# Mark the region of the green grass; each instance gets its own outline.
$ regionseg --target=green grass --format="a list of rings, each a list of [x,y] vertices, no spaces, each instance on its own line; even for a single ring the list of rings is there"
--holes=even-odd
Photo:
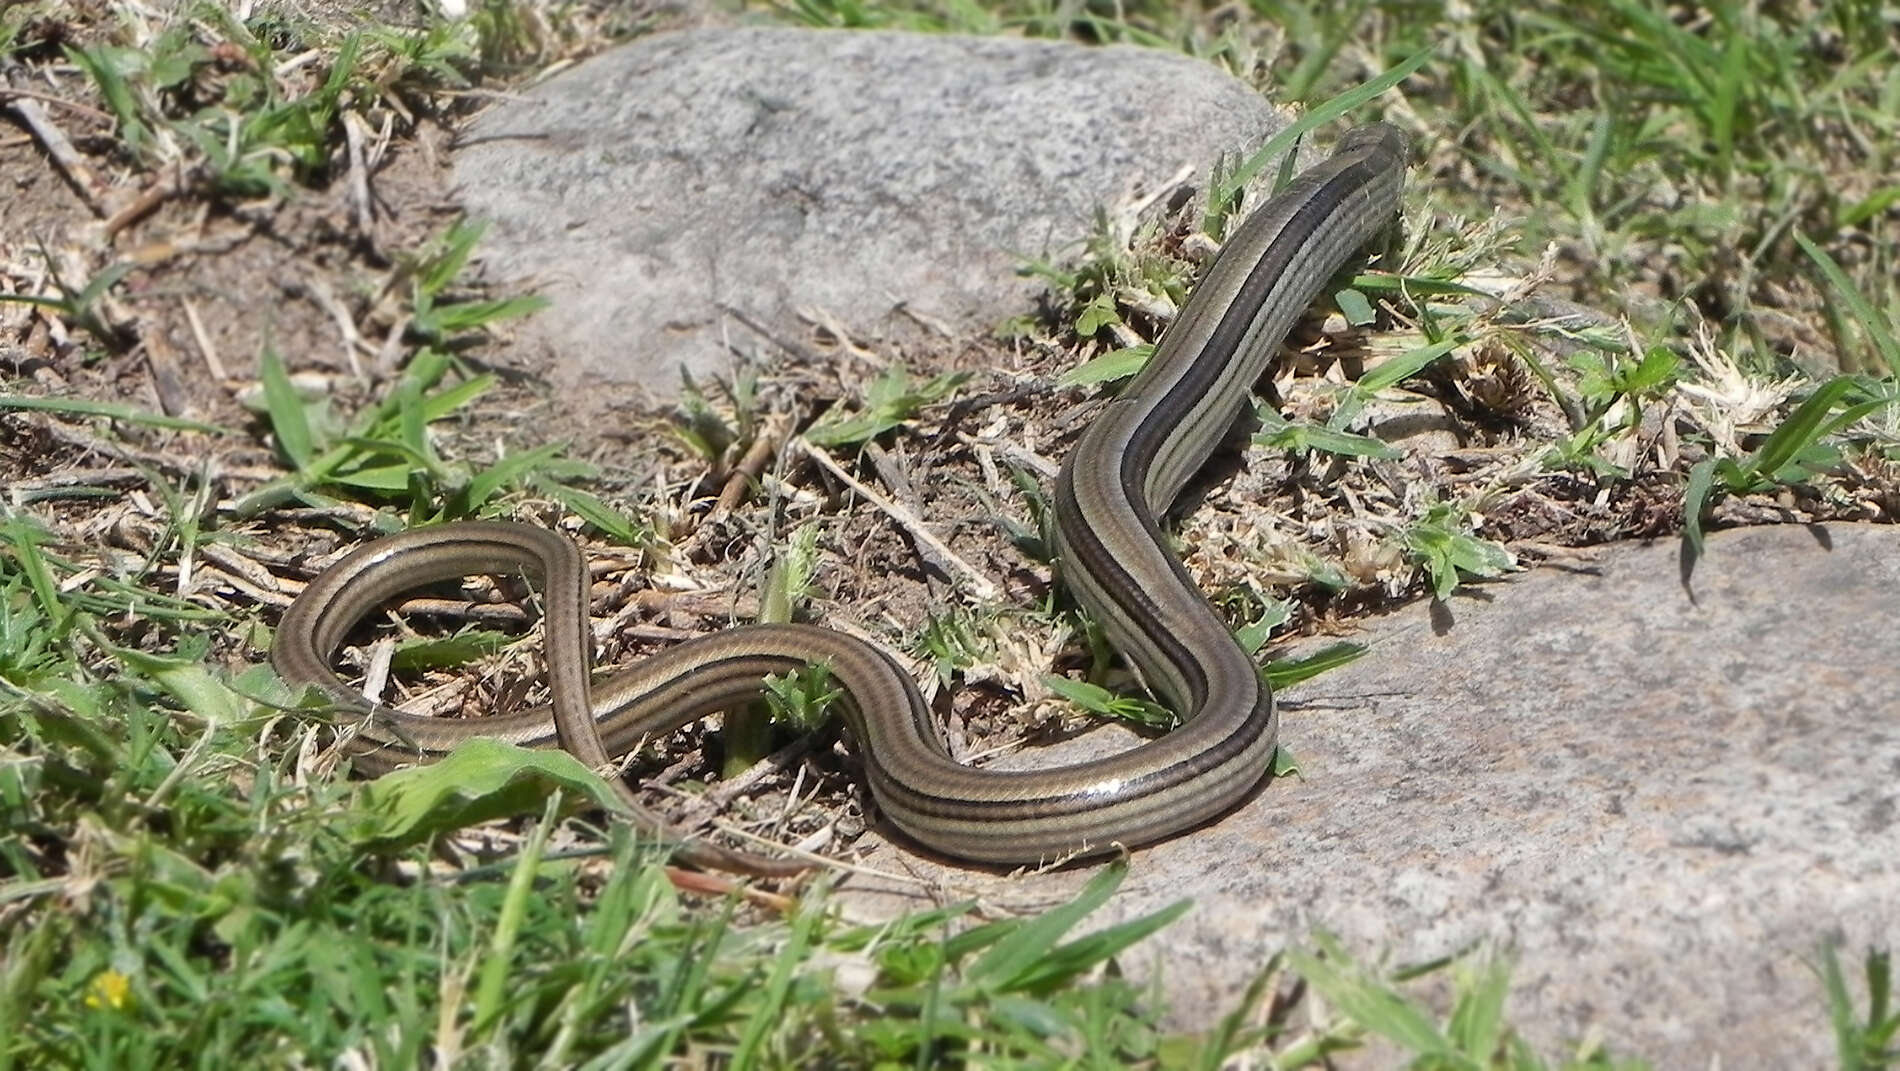
[[[1036,1065],[1214,1067],[1230,1052],[1278,1047],[1288,1030],[1237,1025],[1206,1037],[1171,1036],[1155,1025],[1152,995],[1094,968],[1187,909],[1186,903],[1079,938],[1071,934],[1117,887],[1123,868],[1104,867],[1074,903],[1037,917],[968,926],[963,905],[864,929],[835,921],[821,885],[786,919],[742,917],[737,900],[683,903],[654,848],[636,843],[625,828],[564,824],[583,849],[548,850],[566,797],[608,798],[595,777],[561,754],[523,755],[531,770],[471,753],[366,786],[303,777],[293,755],[307,729],[259,700],[285,699],[259,671],[225,684],[204,673],[192,653],[122,660],[96,676],[68,657],[112,658],[87,600],[51,581],[61,570],[15,532],[0,568],[6,627],[0,634],[0,798],[5,804],[6,965],[0,983],[0,1066],[150,1068],[370,1060],[384,1067],[468,1061],[472,1066],[671,1066],[679,1059],[713,1059],[731,1067],[916,1066],[934,1059]],[[525,829],[473,841],[447,838],[458,825],[526,804],[541,817]],[[1358,1028],[1344,1025],[1299,1037],[1292,1048],[1313,1053],[1349,1043]]]
[[[821,884],[776,917],[729,898],[682,895],[657,853],[599,815],[613,806],[598,778],[564,757],[478,747],[443,765],[362,785],[330,777],[318,759],[331,731],[258,666],[273,615],[177,592],[182,571],[211,551],[256,549],[259,533],[293,510],[360,510],[375,528],[530,509],[571,514],[608,539],[664,558],[665,541],[640,504],[591,490],[596,472],[551,444],[491,459],[446,455],[436,434],[497,386],[458,355],[492,323],[532,309],[531,299],[477,295],[459,281],[480,231],[460,223],[396,258],[403,365],[362,405],[302,394],[276,353],[258,355],[263,409],[256,428],[229,430],[100,401],[0,395],[0,410],[56,411],[108,442],[158,441],[186,453],[243,436],[274,451],[282,476],[229,503],[200,475],[153,471],[144,487],[164,516],[145,551],[78,538],[65,507],[123,497],[117,484],[0,505],[0,1068],[309,1065],[872,1067],[1306,1067],[1376,1036],[1431,1069],[1625,1066],[1595,1045],[1552,1058],[1531,1051],[1509,1024],[1509,959],[1480,955],[1390,970],[1357,962],[1321,934],[1276,956],[1212,1031],[1189,1037],[1164,1030],[1160,997],[1106,968],[1118,951],[1187,908],[1075,936],[1122,875],[1104,867],[1074,903],[1033,918],[978,922],[963,905],[863,930],[837,921]],[[1388,353],[1290,414],[1263,405],[1258,446],[1353,477],[1396,458],[1362,418],[1379,401],[1441,391],[1473,424],[1508,428],[1538,479],[1577,481],[1611,499],[1660,482],[1682,500],[1680,531],[1694,545],[1725,501],[1785,493],[1815,507],[1900,455],[1899,271],[1900,31],[1869,2],[1684,8],[1627,0],[1596,6],[1325,4],[1254,0],[1220,22],[1171,4],[790,2],[772,11],[809,24],[1033,34],[1179,48],[1271,85],[1314,115],[1393,113],[1427,134],[1406,239],[1338,291],[1350,323],[1387,322]],[[114,125],[113,164],[143,176],[184,176],[175,196],[214,210],[336,182],[346,121],[454,112],[455,90],[528,72],[595,31],[517,0],[485,0],[467,22],[329,29],[269,13],[242,25],[212,3],[130,45],[131,7],[55,39],[56,4],[29,1],[0,10],[0,54],[29,66],[69,62]],[[1107,219],[1074,261],[1033,265],[1063,306],[1055,321],[1016,325],[1073,357],[1059,387],[1091,388],[1132,375],[1194,274],[1180,235],[1156,223],[1113,233]],[[1438,595],[1511,564],[1484,532],[1482,487],[1417,501],[1383,519],[1388,549],[1410,565],[1409,589]],[[1900,1065],[1888,954],[1868,949],[1856,976],[1827,945],[1813,968],[1843,1071]],[[964,384],[893,368],[806,433],[840,447],[904,437]],[[674,429],[716,487],[757,438],[770,404],[744,375],[713,399],[692,391]],[[917,627],[944,684],[995,660],[1008,633],[1060,626],[1048,605],[1017,611],[949,609]],[[1470,299],[1469,275],[1500,263],[1633,320],[1628,333],[1532,322]],[[1220,591],[1250,649],[1356,583],[1337,560],[1306,548],[1295,592]],[[128,345],[101,305],[131,270],[107,259],[86,278],[0,299],[41,309],[113,352]],[[1026,526],[995,510],[1027,562],[1051,555],[1035,477],[1014,471]],[[497,632],[408,643],[401,657],[427,667],[489,657]],[[1220,233],[1247,172],[1270,179],[1265,153],[1226,171],[1218,197],[1179,229]],[[1684,450],[1665,468],[1642,448],[1654,413],[1680,419]],[[1166,718],[1133,698],[1059,677],[1084,707]],[[1267,673],[1281,686],[1362,654],[1344,645]],[[793,679],[776,696],[800,718],[823,700],[824,680]],[[807,571],[766,585],[788,617],[814,578]],[[1824,349],[1787,330],[1788,306],[1810,310]],[[1771,399],[1752,423],[1730,419],[1747,392]],[[1445,1012],[1423,995],[1426,975],[1449,983]],[[324,61],[264,76],[310,48]],[[1557,337],[1577,347],[1555,362],[1539,346]],[[782,542],[811,551],[809,524]],[[1364,102],[1382,73],[1393,93]]]
[[[82,285],[74,286],[51,269],[52,257],[42,245],[38,253],[48,265],[55,293],[48,295],[0,294],[0,301],[37,306],[57,311],[62,319],[84,330],[104,344],[111,345],[124,343],[118,330],[105,321],[98,306],[100,298],[125,277],[132,270],[130,265],[114,264],[96,273]]]
[[[923,407],[940,400],[970,379],[969,373],[952,373],[935,376],[923,382],[913,383],[909,371],[900,365],[893,365],[866,387],[860,404],[849,414],[838,407],[828,411],[802,433],[805,440],[819,446],[854,445],[870,441],[903,425]]]

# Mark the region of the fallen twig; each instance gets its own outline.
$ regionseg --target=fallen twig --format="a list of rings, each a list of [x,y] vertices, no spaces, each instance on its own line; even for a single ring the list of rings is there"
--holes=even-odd
[[[859,481],[824,450],[801,438],[795,441],[806,456],[902,526],[916,541],[921,556],[947,574],[960,574],[968,581],[972,594],[981,600],[993,600],[999,596],[1000,588],[981,571],[958,555],[932,531],[918,515]]]
[[[62,130],[48,118],[39,101],[41,95],[15,86],[15,73],[11,70],[0,70],[0,100],[38,140],[57,167],[93,213],[102,218],[108,213],[97,192],[100,184]]]
[[[739,504],[748,489],[758,480],[766,465],[775,454],[788,429],[789,421],[784,413],[774,413],[766,418],[748,451],[729,476],[713,509],[703,523],[714,521],[729,512]]]
[[[163,202],[176,194],[180,188],[179,180],[168,178],[155,183],[123,208],[109,217],[102,226],[103,238],[109,242],[121,231],[157,209]]]

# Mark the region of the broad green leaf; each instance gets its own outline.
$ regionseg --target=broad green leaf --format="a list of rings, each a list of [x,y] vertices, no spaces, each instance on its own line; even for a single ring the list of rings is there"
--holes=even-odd
[[[1495,958],[1478,967],[1471,977],[1460,979],[1458,999],[1447,1025],[1447,1033],[1453,1047],[1481,1067],[1490,1062],[1504,1039],[1504,1008],[1509,992],[1511,965],[1509,959]]]
[[[1781,424],[1771,433],[1761,446],[1743,465],[1744,474],[1751,478],[1773,474],[1778,471],[1800,451],[1814,442],[1825,432],[1824,427],[1833,408],[1856,384],[1852,377],[1840,376],[1826,382],[1812,394]]]
[[[402,492],[408,488],[411,474],[417,470],[412,464],[398,463],[390,465],[369,467],[344,474],[333,475],[330,479],[337,484],[364,489],[394,493]]]
[[[1066,371],[1056,380],[1059,387],[1075,387],[1115,381],[1131,377],[1139,372],[1152,357],[1154,346],[1150,343],[1116,349],[1091,359]]]
[[[1355,392],[1369,394],[1394,386],[1416,374],[1449,352],[1466,343],[1466,339],[1454,335],[1407,351],[1382,363],[1362,376],[1354,385]]]
[[[1640,394],[1658,392],[1673,381],[1682,360],[1666,346],[1652,346],[1646,350],[1642,358],[1633,369],[1628,371],[1622,385],[1625,391],[1632,394]]]
[[[1040,679],[1051,690],[1079,706],[1092,712],[1153,728],[1170,729],[1179,724],[1179,719],[1172,711],[1156,703],[1132,697],[1120,695],[1094,684],[1052,674],[1043,674]]]
[[[644,546],[654,538],[651,531],[638,521],[589,492],[568,486],[536,472],[531,478],[537,490],[558,502],[585,522],[622,545],[636,547]]]
[[[1357,327],[1362,327],[1372,324],[1376,318],[1376,312],[1368,299],[1356,289],[1347,288],[1335,292],[1334,297],[1335,303],[1350,325]]]
[[[510,633],[485,629],[465,629],[450,636],[402,643],[392,652],[390,664],[393,669],[408,671],[462,666],[500,651],[515,638]]]
[[[1075,325],[1075,332],[1083,338],[1089,338],[1102,328],[1111,324],[1121,322],[1117,306],[1113,297],[1107,294],[1099,294],[1088,302],[1078,316]]]
[[[1045,992],[1097,966],[1139,941],[1167,926],[1187,912],[1194,905],[1192,900],[1182,899],[1158,910],[1059,946],[1016,975],[1012,989],[1016,991]]]
[[[1249,655],[1255,655],[1264,645],[1274,630],[1282,626],[1291,618],[1293,606],[1289,601],[1252,596],[1250,600],[1260,607],[1259,615],[1234,631],[1236,640]]]
[[[925,405],[935,402],[969,379],[969,373],[953,373],[936,376],[920,385],[912,386],[908,370],[895,364],[872,382],[857,412],[848,412],[836,405],[804,432],[806,441],[821,446],[845,445],[867,441],[903,424]]]
[[[1262,429],[1253,436],[1252,443],[1263,447],[1301,453],[1316,451],[1344,456],[1368,457],[1393,461],[1405,456],[1403,451],[1376,438],[1342,431],[1332,427],[1288,421],[1265,404],[1257,407]]]
[[[1276,747],[1272,761],[1271,776],[1276,779],[1296,774],[1300,771],[1296,758],[1286,747]]]
[[[365,816],[350,832],[356,841],[386,847],[420,842],[438,834],[497,818],[538,812],[551,792],[557,789],[600,808],[616,811],[623,805],[603,780],[565,751],[524,749],[492,739],[474,738],[462,743],[436,763],[388,773],[364,786]]]
[[[154,681],[186,709],[211,723],[226,724],[246,718],[251,712],[250,700],[213,675],[200,659],[170,657],[116,646],[111,648],[115,656]]]
[[[425,396],[422,405],[424,421],[433,422],[442,419],[465,407],[492,387],[496,381],[496,376],[484,373],[436,393]],[[422,385],[426,387],[429,382],[425,380]]]

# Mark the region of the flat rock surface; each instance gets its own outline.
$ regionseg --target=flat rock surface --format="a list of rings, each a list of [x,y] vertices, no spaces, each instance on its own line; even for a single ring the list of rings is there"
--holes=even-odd
[[[1830,525],[1717,532],[1684,593],[1675,542],[1597,548],[1592,557],[1461,592],[1436,613],[1422,603],[1365,623],[1365,658],[1283,694],[1283,741],[1301,767],[1210,827],[1135,853],[1127,884],[1097,921],[1105,925],[1192,895],[1196,909],[1123,961],[1138,972],[1159,969],[1178,1024],[1203,1027],[1229,1009],[1272,952],[1325,928],[1366,960],[1423,961],[1483,941],[1516,955],[1509,1015],[1544,1052],[1591,1033],[1659,1068],[1782,1068],[1833,1066],[1826,1001],[1810,965],[1823,938],[1838,938],[1856,974],[1863,948],[1900,937],[1900,535],[1891,527]],[[1088,870],[1011,879],[946,866],[882,845],[867,862],[1003,908],[1038,908],[1073,894]],[[876,878],[852,879],[853,910],[869,915],[917,905],[920,893]],[[1064,756],[1046,748],[1018,764],[1055,765]]]
[[[535,288],[554,304],[523,326],[524,340],[543,353],[556,386],[588,385],[576,398],[598,407],[641,387],[662,398],[677,390],[682,366],[701,375],[730,367],[733,351],[811,338],[814,323],[836,322],[860,341],[975,337],[1028,310],[1045,284],[1016,274],[1026,258],[1073,259],[1096,216],[1191,175],[1198,184],[1221,153],[1251,152],[1281,123],[1262,96],[1208,64],[1162,51],[1014,39],[771,28],[709,28],[657,35],[600,55],[478,118],[455,157],[457,193],[472,214],[493,224],[482,246],[487,273],[508,289]]]

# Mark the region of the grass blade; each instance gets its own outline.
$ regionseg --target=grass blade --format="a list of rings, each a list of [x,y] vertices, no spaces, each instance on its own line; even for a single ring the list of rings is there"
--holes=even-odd
[[[272,346],[267,344],[260,355],[258,372],[263,388],[266,407],[278,444],[293,467],[301,471],[307,467],[315,452],[314,438],[303,403],[290,380],[280,357]]]
[[[1150,913],[1057,947],[1015,978],[1014,989],[1042,993],[1056,987],[1107,960],[1137,942],[1169,925],[1193,907],[1193,900],[1183,899]]]
[[[1691,561],[1702,556],[1704,549],[1704,536],[1702,521],[1714,484],[1716,459],[1709,458],[1695,464],[1689,471],[1683,501],[1684,539],[1687,545]]]
[[[762,999],[753,1011],[731,1061],[733,1071],[746,1071],[755,1065],[761,1046],[770,1031],[780,1023],[793,979],[811,947],[818,923],[825,917],[824,889],[814,890],[804,898],[804,904],[794,921],[790,937],[775,959],[763,989]]]
[[[11,549],[44,616],[52,622],[54,635],[62,635],[70,623],[74,611],[60,598],[57,585],[46,559],[38,549],[42,534],[35,526],[18,517],[13,517],[0,532],[0,541]]]
[[[1274,660],[1263,671],[1271,688],[1279,689],[1310,679],[1355,661],[1365,654],[1368,648],[1362,645],[1342,642],[1331,645],[1312,655],[1296,659]]]
[[[1412,349],[1384,362],[1361,377],[1355,384],[1355,391],[1363,396],[1395,385],[1414,375],[1467,341],[1460,336],[1451,336],[1423,346]]]
[[[507,1006],[506,993],[510,977],[514,972],[513,951],[545,846],[563,805],[563,794],[557,790],[549,796],[541,818],[524,844],[511,878],[482,969],[477,989],[473,1030],[483,1033]]]
[[[982,955],[965,973],[966,983],[990,992],[1002,992],[1015,988],[1022,978],[1032,975],[1065,933],[1106,902],[1127,875],[1126,861],[1118,860],[1102,868],[1071,902],[1021,924]]]
[[[557,441],[505,457],[481,471],[470,480],[465,492],[467,510],[472,513],[480,509],[498,491],[533,471],[566,449],[566,442]]]
[[[1867,332],[1878,354],[1886,365],[1889,375],[1900,378],[1900,341],[1896,341],[1892,328],[1864,297],[1835,260],[1797,231],[1793,236],[1797,244],[1819,268],[1832,289],[1851,314]]]
[[[74,398],[55,398],[0,394],[0,410],[29,410],[104,417],[115,421],[164,429],[194,431],[219,435],[234,435],[234,430],[217,425],[155,413],[118,403]]]
[[[1286,961],[1339,1012],[1413,1053],[1443,1059],[1451,1056],[1446,1041],[1425,1013],[1383,982],[1349,961],[1333,939],[1320,937],[1318,953],[1304,949],[1289,949]],[[1441,1066],[1425,1060],[1427,1066]]]
[[[1430,44],[1373,78],[1314,107],[1271,138],[1209,192],[1208,204],[1201,229],[1208,234],[1218,236],[1224,233],[1226,218],[1232,210],[1235,195],[1256,177],[1266,164],[1287,152],[1307,133],[1361,106],[1399,83],[1423,66],[1437,49]]]
[[[1828,381],[1807,398],[1783,423],[1774,430],[1755,453],[1741,466],[1744,478],[1772,477],[1802,450],[1818,441],[1829,430],[1825,427],[1833,407],[1858,384],[1852,377],[1840,376]]]

